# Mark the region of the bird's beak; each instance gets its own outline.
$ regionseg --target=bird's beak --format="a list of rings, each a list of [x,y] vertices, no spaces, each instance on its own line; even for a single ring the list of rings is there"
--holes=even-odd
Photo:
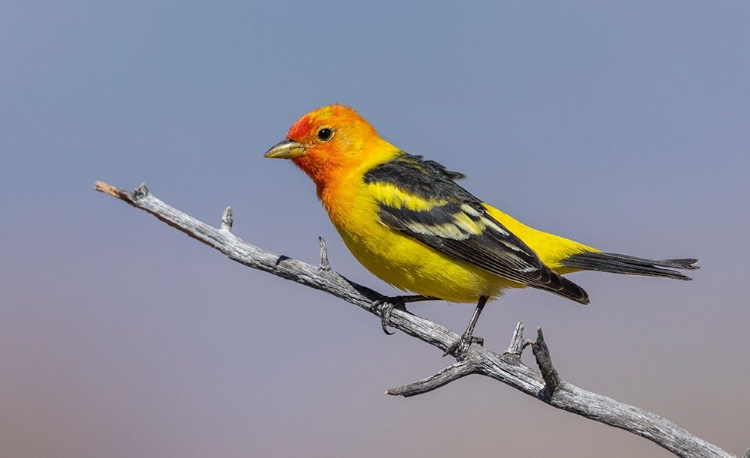
[[[270,148],[264,155],[265,158],[271,158],[292,159],[306,155],[306,148],[303,144],[289,140],[285,140]]]

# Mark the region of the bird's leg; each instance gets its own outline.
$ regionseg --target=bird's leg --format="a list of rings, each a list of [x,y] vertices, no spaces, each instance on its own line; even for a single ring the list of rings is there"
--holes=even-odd
[[[429,296],[415,295],[409,295],[407,296],[396,296],[381,300],[377,300],[372,304],[379,309],[381,320],[381,325],[383,330],[386,335],[391,335],[395,333],[387,331],[390,320],[391,313],[395,307],[406,311],[405,303],[409,303],[432,300],[438,300],[438,298]]]
[[[473,332],[481,313],[489,298],[488,296],[481,296],[477,304],[470,322],[463,335],[446,349],[443,356],[453,353],[459,360],[461,360],[471,344],[475,342],[481,345],[483,344],[483,338],[473,337]]]

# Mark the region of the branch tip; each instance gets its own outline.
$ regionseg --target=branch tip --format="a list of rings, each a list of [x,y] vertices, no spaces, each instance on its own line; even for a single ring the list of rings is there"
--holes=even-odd
[[[231,207],[227,206],[224,211],[221,218],[221,229],[231,232],[233,224],[233,212]]]
[[[134,191],[132,195],[133,195],[133,199],[136,200],[146,196],[150,193],[145,183],[141,183]]]
[[[324,239],[319,236],[320,258],[319,270],[324,271],[331,271],[331,267],[328,256],[326,243]]]
[[[550,353],[544,338],[541,327],[537,327],[537,339],[531,342],[533,353],[545,383],[546,392],[546,397],[551,398],[560,387],[562,382],[557,372],[552,363]]]
[[[95,190],[112,196],[122,200],[130,201],[131,199],[129,193],[121,189],[103,182],[101,181],[95,181]]]
[[[526,346],[529,344],[529,340],[524,340],[523,334],[524,330],[524,326],[523,322],[518,322],[513,333],[510,344],[504,353],[512,356],[516,356],[520,358],[521,355]]]

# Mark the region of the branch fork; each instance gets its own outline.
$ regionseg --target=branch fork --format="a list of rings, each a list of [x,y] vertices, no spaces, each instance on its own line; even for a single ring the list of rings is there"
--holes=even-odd
[[[387,390],[385,394],[409,397],[429,392],[468,375],[477,373],[482,374],[481,355],[476,349],[483,348],[478,344],[472,344],[464,356],[457,362],[429,377],[419,381]],[[549,350],[543,337],[541,327],[537,328],[537,337],[536,341],[524,340],[523,335],[524,325],[520,321],[516,326],[509,346],[503,356],[509,358],[517,364],[521,364],[520,360],[523,349],[530,344],[545,383],[544,387],[540,392],[540,396],[546,399],[551,398],[562,383],[553,365],[549,354]]]

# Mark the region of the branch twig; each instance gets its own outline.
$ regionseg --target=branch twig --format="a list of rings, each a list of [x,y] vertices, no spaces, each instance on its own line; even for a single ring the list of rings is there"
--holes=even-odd
[[[479,374],[495,379],[554,407],[627,431],[645,438],[681,457],[733,457],[728,452],[693,435],[671,422],[652,413],[585,390],[561,380],[553,366],[541,329],[537,330],[537,338],[533,343],[523,339],[523,324],[518,323],[507,351],[501,355],[475,344],[471,345],[465,359],[421,381],[388,390],[388,394],[408,397],[428,392],[471,374]],[[324,241],[319,239],[321,253],[319,266],[315,266],[251,245],[232,234],[232,213],[229,207],[223,213],[220,229],[210,226],[170,206],[153,196],[143,183],[132,193],[101,182],[95,182],[95,189],[115,197],[135,207],[146,211],[167,224],[223,253],[233,260],[249,267],[261,270],[331,294],[376,315],[380,313],[375,303],[388,302],[389,298],[375,291],[348,280],[331,269]],[[390,314],[390,326],[437,348],[442,352],[460,336],[456,332],[395,307]],[[521,352],[530,343],[542,374],[521,363]]]
[[[545,396],[551,398],[560,387],[561,383],[562,383],[555,368],[553,367],[549,350],[544,339],[541,327],[537,327],[537,332],[538,335],[536,340],[531,342],[532,350],[545,383]]]
[[[476,366],[467,355],[467,358],[450,366],[427,378],[411,384],[389,389],[385,394],[409,397],[428,392],[443,386],[451,382],[470,374],[477,372]]]

